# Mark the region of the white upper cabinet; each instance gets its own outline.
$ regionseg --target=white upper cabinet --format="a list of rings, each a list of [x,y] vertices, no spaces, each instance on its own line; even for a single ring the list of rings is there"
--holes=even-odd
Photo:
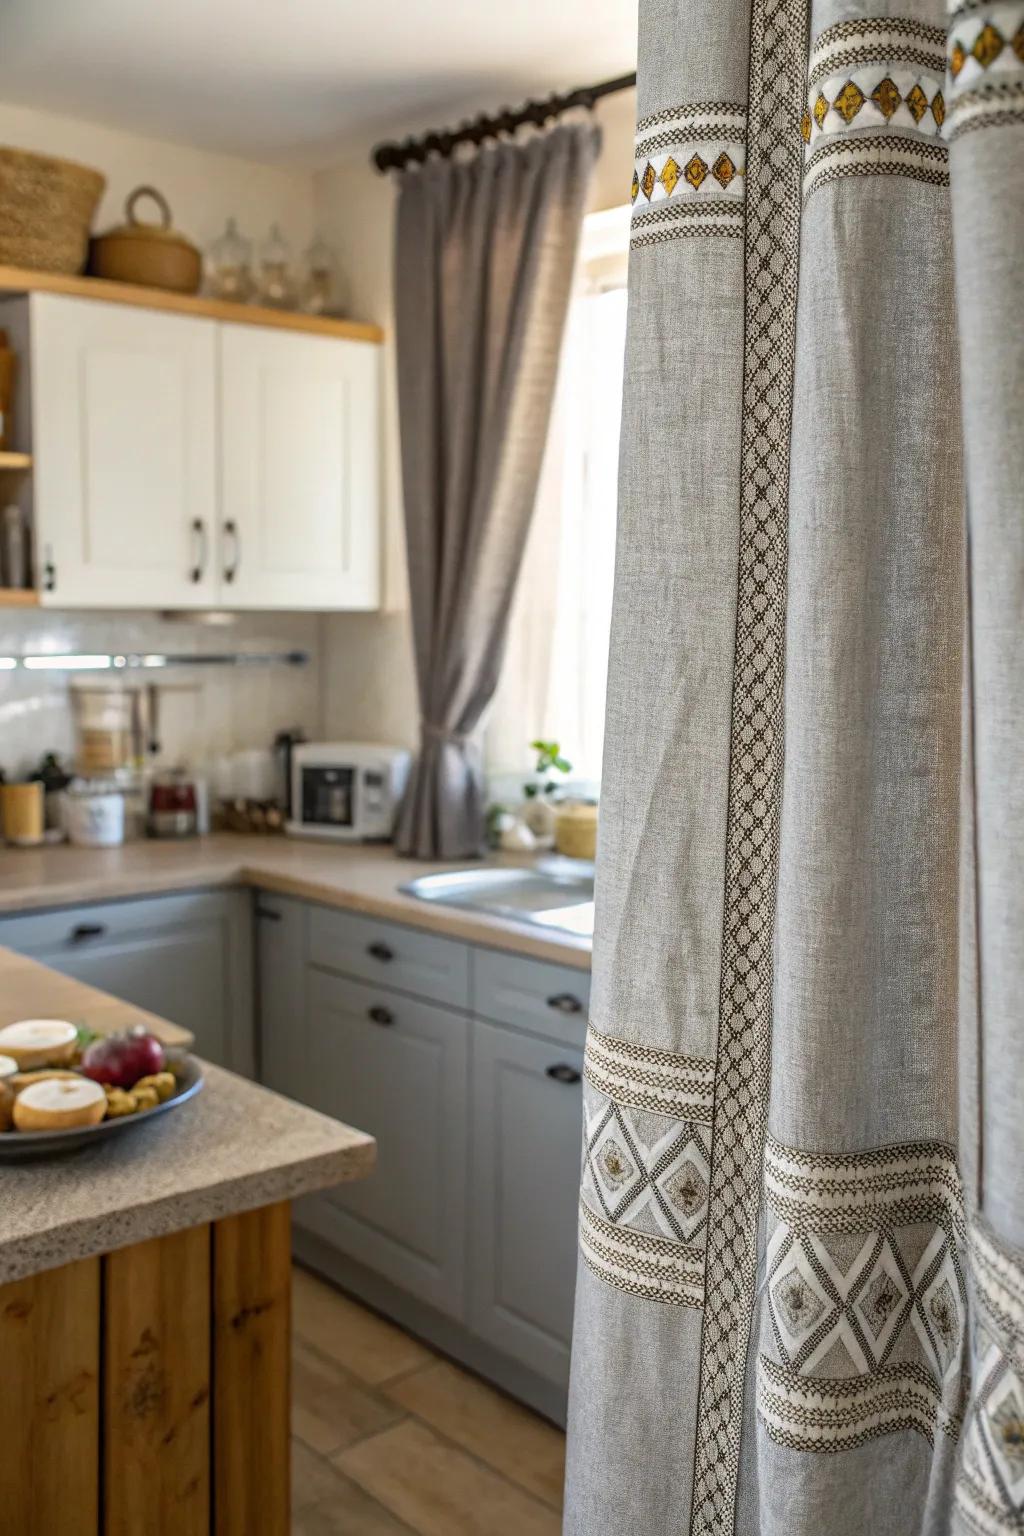
[[[36,555],[42,601],[59,607],[207,607],[216,598],[216,326],[211,321],[38,293],[31,298],[32,421]]]
[[[223,601],[231,606],[251,608],[373,609],[378,605],[378,349],[366,343],[250,327],[220,327],[222,460],[221,534]]]
[[[378,346],[369,343],[36,292],[29,297],[36,562],[42,603],[60,607],[136,608],[373,609],[379,602]]]

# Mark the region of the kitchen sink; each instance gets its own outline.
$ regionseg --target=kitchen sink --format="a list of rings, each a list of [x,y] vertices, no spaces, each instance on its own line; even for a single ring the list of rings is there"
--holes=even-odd
[[[594,925],[594,864],[554,857],[523,866],[486,865],[420,876],[400,886],[401,891],[418,899],[452,907],[471,910],[526,924],[592,938]]]

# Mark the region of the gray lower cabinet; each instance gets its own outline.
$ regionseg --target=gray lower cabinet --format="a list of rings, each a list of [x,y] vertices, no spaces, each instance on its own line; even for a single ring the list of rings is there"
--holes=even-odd
[[[251,898],[248,891],[228,890],[181,893],[59,909],[0,920],[0,944],[175,1022],[194,1033],[196,1051],[207,1059],[245,1073],[253,1071]]]
[[[459,1319],[464,1313],[465,1216],[468,1019],[437,1006],[312,968],[307,978],[309,1102],[324,1112],[369,1131],[378,1139],[378,1163],[370,1180],[337,1188],[321,1198],[328,1211],[318,1225],[345,1253],[438,1310]]]
[[[589,990],[589,973],[459,943],[442,937],[268,893],[257,896],[260,1073],[265,1084],[372,1132],[378,1139],[378,1167],[369,1180],[302,1200],[295,1209],[298,1251],[340,1282],[555,1418],[564,1415],[576,1266],[576,1228],[581,1142],[583,1049]]]
[[[582,1054],[577,1050],[478,1021],[473,1027],[471,1264],[470,1325],[481,1338],[557,1385],[567,1383],[576,1267],[576,1231],[582,1122]]]

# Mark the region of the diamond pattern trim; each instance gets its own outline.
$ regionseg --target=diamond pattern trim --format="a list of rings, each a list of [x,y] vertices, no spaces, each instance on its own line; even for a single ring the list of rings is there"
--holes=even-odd
[[[634,212],[634,246],[684,235],[734,233],[733,225],[741,227],[745,179],[746,110],[734,103],[695,103],[674,108],[642,120],[638,127],[631,195]],[[688,220],[674,217],[659,220],[656,230],[639,228],[645,214],[664,208],[700,207],[702,202],[708,205],[707,217]]]
[[[777,865],[785,622],[789,443],[792,407],[803,148],[797,131],[805,93],[809,0],[752,0],[744,262],[745,325],[737,609],[725,865],[723,942],[709,1206],[706,1280],[690,1536],[724,1536],[734,1528],[747,1351],[756,1286],[757,1234],[770,1067],[772,952]]]
[[[657,1120],[656,1125],[645,1130],[638,1115],[599,1094],[588,1094],[584,1107],[584,1158],[582,1193],[592,1208],[612,1224],[646,1230],[681,1244],[702,1243],[706,1227],[709,1170],[707,1131],[690,1122]]]
[[[973,1386],[954,1494],[954,1507],[968,1530],[980,1536],[1004,1536],[1024,1530],[1024,1257],[1003,1244],[980,1218],[975,1218],[970,1231],[969,1247],[976,1314],[973,1347]]]
[[[603,1034],[591,1024],[587,1037],[584,1068],[587,1079],[599,1092],[623,1105],[639,1107],[659,1114],[710,1124],[714,1100],[714,1062],[688,1057]]]

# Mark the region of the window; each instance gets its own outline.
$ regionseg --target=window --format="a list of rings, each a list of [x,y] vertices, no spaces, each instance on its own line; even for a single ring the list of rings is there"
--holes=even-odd
[[[528,742],[537,737],[558,739],[573,766],[572,783],[596,786],[600,779],[614,563],[618,457],[625,334],[629,207],[591,215],[584,221],[578,276],[567,322],[557,388],[534,516],[515,598],[504,665],[485,735],[487,765],[496,799],[517,799],[524,772],[533,767]]]

